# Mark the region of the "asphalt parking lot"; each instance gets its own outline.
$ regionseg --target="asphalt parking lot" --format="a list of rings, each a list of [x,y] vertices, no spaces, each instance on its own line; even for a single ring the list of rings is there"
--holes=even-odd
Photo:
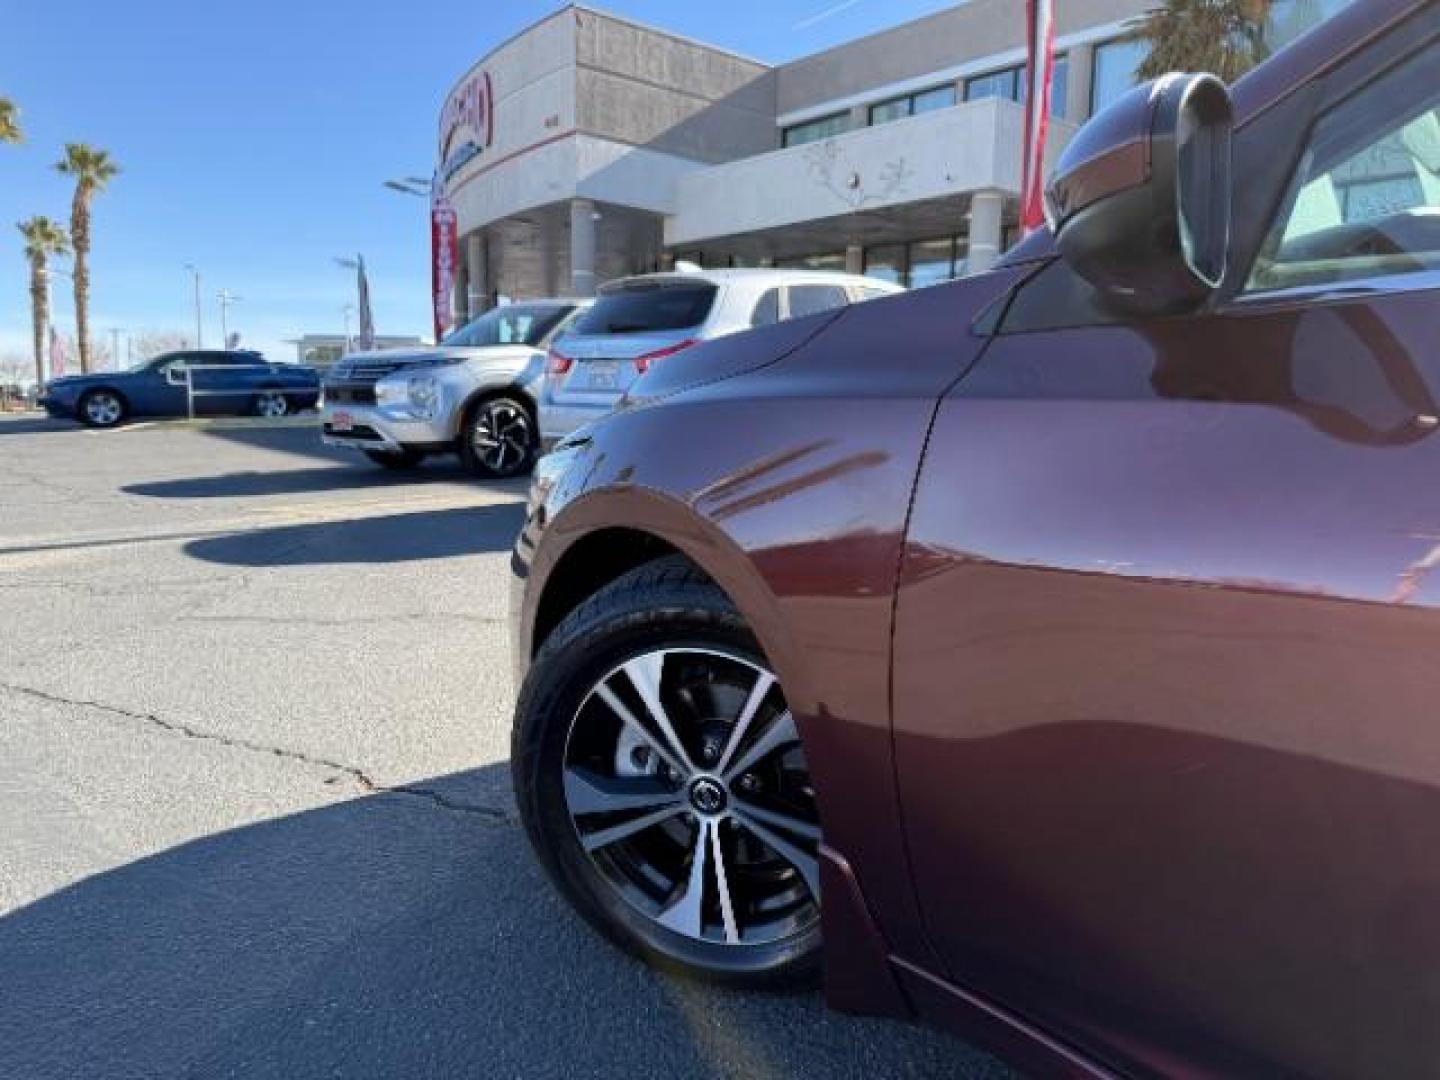
[[[35,418],[0,418],[0,1077],[80,1077],[989,1077],[1009,1074],[963,1043],[913,1027],[826,1013],[817,995],[746,997],[664,980],[595,939],[553,896],[533,864],[513,814],[507,764],[511,693],[506,626],[508,546],[520,521],[523,484],[478,485],[444,462],[401,478],[320,446],[314,428],[133,428],[97,434]]]

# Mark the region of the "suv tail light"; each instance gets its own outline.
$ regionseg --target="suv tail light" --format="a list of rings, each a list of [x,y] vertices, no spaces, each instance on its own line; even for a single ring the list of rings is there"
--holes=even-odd
[[[698,340],[690,339],[668,347],[636,357],[634,361],[637,372],[643,375],[657,361],[676,354],[697,344]]]
[[[545,372],[547,376],[565,376],[571,369],[575,360],[551,347],[548,351]]]

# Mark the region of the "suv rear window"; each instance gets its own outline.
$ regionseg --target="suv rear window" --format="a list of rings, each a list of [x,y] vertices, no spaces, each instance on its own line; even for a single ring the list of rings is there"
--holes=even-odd
[[[698,283],[629,285],[601,295],[592,307],[575,322],[572,332],[579,335],[598,334],[619,334],[679,330],[696,326],[704,322],[709,315],[717,293],[715,284]]]

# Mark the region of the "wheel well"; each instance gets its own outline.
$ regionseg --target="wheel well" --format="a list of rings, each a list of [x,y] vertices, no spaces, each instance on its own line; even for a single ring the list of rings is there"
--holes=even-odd
[[[112,386],[106,385],[101,385],[88,388],[75,400],[77,408],[89,397],[101,392],[110,393],[119,400],[126,412],[130,411],[130,403],[127,396],[120,390]]]
[[[475,412],[484,402],[502,397],[514,399],[523,405],[529,413],[532,423],[538,423],[538,406],[530,394],[518,385],[512,384],[507,386],[477,391],[466,402],[460,413],[455,431],[457,438],[461,435]]]
[[[533,655],[565,617],[606,585],[633,569],[660,558],[677,555],[688,558],[671,544],[650,533],[626,528],[610,528],[587,535],[567,550],[550,575],[536,612],[531,649]]]

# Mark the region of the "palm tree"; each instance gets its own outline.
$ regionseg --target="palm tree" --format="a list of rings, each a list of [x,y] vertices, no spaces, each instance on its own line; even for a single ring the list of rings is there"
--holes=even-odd
[[[77,336],[82,373],[90,371],[90,341],[88,319],[89,279],[88,256],[90,249],[90,206],[94,195],[103,189],[121,170],[107,152],[84,144],[67,143],[63,159],[54,166],[58,171],[75,179],[76,186],[73,198],[70,229],[74,252],[73,281]]]
[[[45,216],[35,216],[17,225],[25,240],[25,254],[30,266],[31,276],[30,286],[37,386],[44,384],[46,330],[49,324],[48,262],[51,257],[68,254],[70,250],[69,237],[61,224]]]
[[[1149,56],[1137,67],[1136,74],[1142,80],[1155,78],[1173,71],[1210,72],[1229,82],[1239,77],[1270,55],[1265,35],[1272,0],[1167,0],[1165,5],[1137,18],[1129,38],[1149,44]]]
[[[23,133],[19,123],[19,110],[13,101],[7,98],[0,97],[0,143],[20,143],[23,139]]]

